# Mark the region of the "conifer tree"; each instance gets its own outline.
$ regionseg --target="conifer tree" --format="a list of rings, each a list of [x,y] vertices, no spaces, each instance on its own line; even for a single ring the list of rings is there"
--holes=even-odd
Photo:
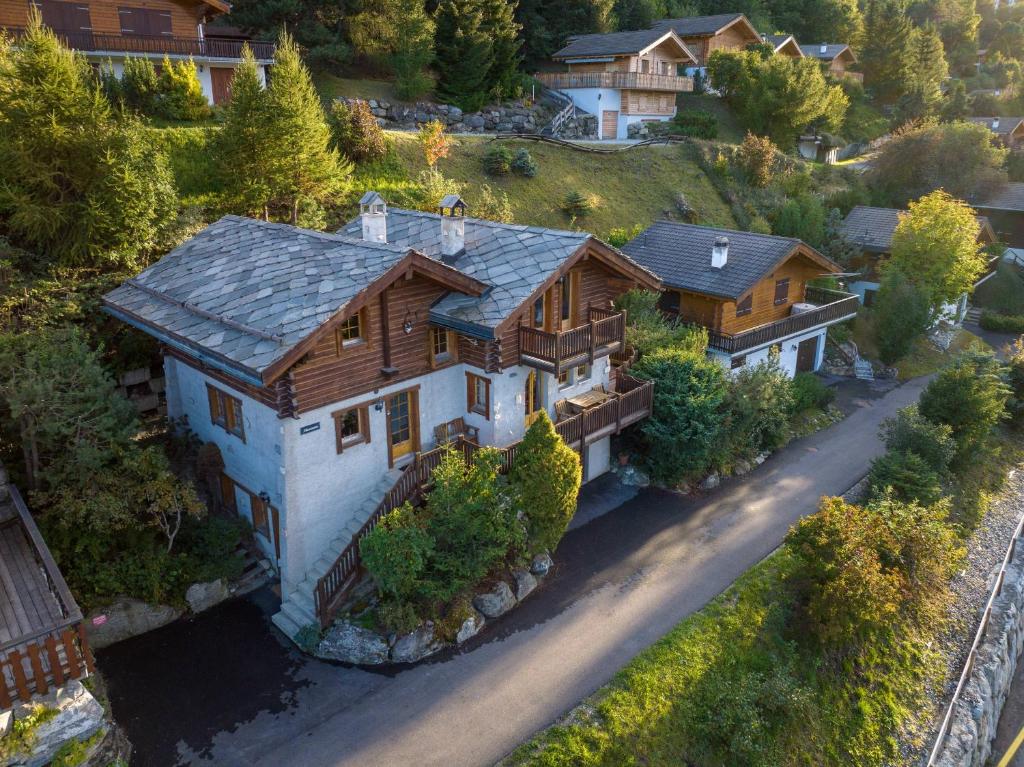
[[[872,90],[876,99],[885,104],[894,103],[902,95],[910,91],[914,82],[913,61],[911,46],[913,29],[900,0],[870,0],[867,13],[865,33],[866,42],[861,60],[865,71],[865,85]]]
[[[520,36],[521,27],[515,19],[515,0],[481,0],[484,15],[483,28],[492,43],[492,61],[489,69],[486,83],[488,92],[494,94],[498,99],[512,95],[518,68],[521,59],[520,50],[522,43]]]
[[[438,74],[437,95],[443,102],[455,104],[466,111],[472,111],[480,108],[486,100],[489,74],[494,61],[493,44],[486,31],[484,14],[481,0],[442,0],[437,12],[435,41],[436,55],[436,67]]]
[[[434,41],[435,27],[433,19],[426,14],[422,0],[397,0],[397,13],[393,20],[396,36],[394,50],[391,56],[391,64],[396,77],[396,89],[400,98],[411,100],[429,91],[432,83],[426,70],[434,60]]]

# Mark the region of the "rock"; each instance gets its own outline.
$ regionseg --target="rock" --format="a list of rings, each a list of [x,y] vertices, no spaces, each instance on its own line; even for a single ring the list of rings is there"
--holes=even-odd
[[[58,711],[56,716],[41,724],[35,730],[35,741],[31,753],[13,762],[20,767],[41,767],[50,763],[59,749],[70,740],[87,740],[106,726],[103,707],[79,681],[74,680],[34,702]],[[18,720],[31,714],[34,708],[31,704],[24,704],[14,709],[14,719]]]
[[[699,485],[700,490],[709,490],[717,488],[721,482],[720,476],[716,471],[706,477]]]
[[[737,462],[733,469],[733,474],[736,476],[742,476],[748,473],[752,467],[748,461],[742,460]]]
[[[379,104],[377,100],[371,98],[368,102],[369,107],[372,109],[378,108]]]
[[[461,119],[463,115],[463,111],[458,107],[453,105],[448,107],[448,112],[449,116],[457,120]]]
[[[756,465],[760,465],[764,463],[771,454],[768,452],[763,452],[756,457],[754,461]]]
[[[515,594],[516,600],[520,601],[526,598],[538,585],[537,579],[528,571],[524,569],[516,569],[512,574],[515,581]]]
[[[319,657],[356,664],[373,665],[387,662],[389,658],[389,646],[384,637],[372,630],[355,625],[344,620],[338,620],[330,627],[318,646],[315,654]]]
[[[543,577],[548,573],[553,565],[553,562],[549,554],[545,552],[534,556],[531,565],[530,572],[534,575]]]
[[[473,114],[466,117],[463,121],[469,128],[482,128],[485,124],[484,118],[478,114]]]
[[[430,655],[442,648],[444,643],[435,637],[434,626],[433,622],[428,621],[412,632],[401,636],[394,643],[391,650],[391,661],[398,663],[412,663]]]
[[[136,599],[124,598],[104,608],[91,611],[85,621],[85,627],[89,642],[93,649],[99,649],[131,637],[142,634],[165,625],[177,619],[184,611],[168,605],[153,605]]]
[[[192,612],[198,614],[220,603],[230,596],[225,580],[221,578],[211,582],[192,584],[186,592],[185,598]]]
[[[489,591],[476,595],[473,600],[473,606],[487,618],[493,619],[499,617],[513,607],[516,601],[508,584],[503,581],[498,581]]]
[[[485,617],[474,609],[472,615],[466,618],[456,635],[456,644],[460,645],[477,634],[482,629],[486,622]]]
[[[11,729],[13,722],[13,712],[9,710],[8,711],[0,712],[0,738],[8,734]]]

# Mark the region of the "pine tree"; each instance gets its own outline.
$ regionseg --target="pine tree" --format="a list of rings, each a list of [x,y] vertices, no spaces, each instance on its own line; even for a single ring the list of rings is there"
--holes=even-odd
[[[488,79],[494,60],[493,45],[485,30],[485,18],[480,0],[442,0],[436,15],[435,47],[436,51],[436,67],[438,74],[437,95],[444,102],[454,104],[467,111],[477,110],[486,102]]]
[[[516,76],[521,58],[520,51],[522,42],[519,36],[521,27],[515,19],[515,0],[481,0],[484,15],[483,30],[491,41],[493,58],[487,77],[487,90],[499,99],[505,96],[510,96],[516,83]]]
[[[391,56],[391,64],[396,77],[396,89],[400,98],[410,100],[428,92],[432,84],[427,69],[434,59],[434,40],[435,28],[434,21],[426,14],[422,0],[398,0],[397,14],[393,21],[396,34],[395,48]]]
[[[865,85],[872,90],[877,101],[886,104],[894,103],[898,98],[912,89],[914,78],[912,69],[913,59],[911,47],[912,37],[912,26],[907,16],[901,0],[871,0],[868,9],[865,32],[866,42],[861,59],[864,63]]]
[[[266,150],[266,175],[270,192],[270,206],[288,210],[290,222],[298,224],[300,206],[305,203],[319,204],[331,199],[342,191],[351,168],[331,146],[332,140],[330,129],[319,97],[294,41],[286,32],[279,39],[272,80],[266,91],[262,145]]]
[[[965,84],[962,80],[957,79],[952,81],[951,85],[948,90],[946,100],[942,107],[941,115],[943,120],[949,122],[961,120],[970,112],[970,105]]]
[[[911,47],[912,70],[915,79],[914,88],[929,114],[934,112],[942,98],[941,85],[946,79],[949,73],[941,38],[936,28],[930,24],[915,29],[912,34]]]
[[[613,8],[616,29],[620,31],[649,29],[659,17],[659,9],[657,3],[653,0],[615,0]]]

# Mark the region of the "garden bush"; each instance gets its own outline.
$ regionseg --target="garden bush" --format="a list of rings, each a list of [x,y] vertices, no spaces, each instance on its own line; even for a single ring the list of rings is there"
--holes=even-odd
[[[792,390],[789,379],[779,362],[778,354],[772,354],[768,359],[756,365],[744,366],[728,382],[724,401],[723,446],[726,452],[724,459],[751,458],[765,451],[774,451],[786,442],[789,432],[789,415],[793,408]]]
[[[1024,315],[1024,275],[1016,265],[1004,261],[998,264],[995,275],[984,282],[975,289],[972,299],[974,305],[993,312],[1004,315]]]
[[[985,329],[996,332],[1011,333],[1024,333],[1024,315],[1011,315],[1001,314],[988,310],[982,312],[979,322],[980,326]]]
[[[692,326],[667,318],[658,308],[660,295],[656,292],[633,289],[615,299],[616,308],[627,313],[626,344],[640,356],[658,349],[670,347],[703,354],[707,347],[707,332],[704,328]]]
[[[791,391],[791,412],[795,414],[812,409],[824,409],[833,401],[835,394],[833,389],[825,385],[821,378],[813,373],[802,372],[796,374],[790,383]]]
[[[365,566],[382,595],[396,605],[405,604],[419,596],[422,583],[422,576],[434,547],[434,541],[427,532],[425,522],[408,502],[382,517],[376,527],[359,542],[360,555]]]
[[[367,101],[363,100],[355,100],[349,103],[338,100],[332,104],[328,119],[332,134],[334,146],[349,159],[360,163],[383,159],[389,151],[389,144],[385,134],[373,114]]]
[[[511,164],[511,170],[520,175],[527,178],[532,178],[536,176],[539,169],[537,163],[526,148],[520,148],[516,152]]]
[[[199,83],[196,66],[191,59],[174,61],[164,57],[159,78],[159,94],[156,106],[157,114],[169,120],[196,121],[210,118],[211,109]]]
[[[736,162],[743,175],[752,186],[760,188],[767,187],[771,181],[775,167],[777,149],[770,139],[748,132],[736,153]]]
[[[113,103],[123,102],[125,106],[146,115],[155,115],[160,94],[160,82],[151,59],[128,57],[124,60],[122,77],[118,79],[110,69],[106,70],[103,81],[109,97]]]
[[[1016,339],[1018,340],[1007,350],[1007,362],[1008,366],[1007,379],[1011,392],[1007,405],[1007,409],[1010,416],[1012,426],[1017,429],[1024,427],[1024,337]]]
[[[915,501],[926,505],[934,503],[942,497],[942,490],[938,475],[924,459],[915,453],[907,451],[890,451],[873,461],[868,476],[868,497],[873,500],[886,497],[891,493],[892,498],[905,502]]]
[[[483,162],[485,172],[490,175],[495,176],[507,175],[511,172],[514,156],[511,150],[503,144],[496,143],[492,143],[484,155]]]
[[[881,286],[873,308],[874,328],[875,339],[881,361],[890,365],[907,356],[916,339],[926,333],[932,318],[928,296],[899,272],[887,270],[883,276]]]
[[[956,444],[952,437],[952,430],[949,425],[932,422],[921,415],[916,404],[898,410],[897,416],[882,421],[880,435],[888,450],[892,452],[912,453],[923,459],[932,472],[941,477],[945,475],[956,453]]]
[[[679,135],[708,140],[715,140],[718,136],[718,122],[715,116],[707,110],[695,109],[685,109],[679,111],[674,119],[672,132]]]

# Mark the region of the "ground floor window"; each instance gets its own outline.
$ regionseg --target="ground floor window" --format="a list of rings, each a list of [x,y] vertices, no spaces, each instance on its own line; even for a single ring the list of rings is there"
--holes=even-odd
[[[731,357],[731,364],[730,362],[731,369],[737,369],[743,367],[746,363],[747,355],[742,355],[738,356]]]
[[[336,440],[336,451],[339,455],[346,449],[361,443],[370,443],[370,434],[368,405],[362,405],[331,413],[335,424]]]
[[[474,374],[467,372],[467,411],[479,414],[489,419],[490,409],[490,380]]]

